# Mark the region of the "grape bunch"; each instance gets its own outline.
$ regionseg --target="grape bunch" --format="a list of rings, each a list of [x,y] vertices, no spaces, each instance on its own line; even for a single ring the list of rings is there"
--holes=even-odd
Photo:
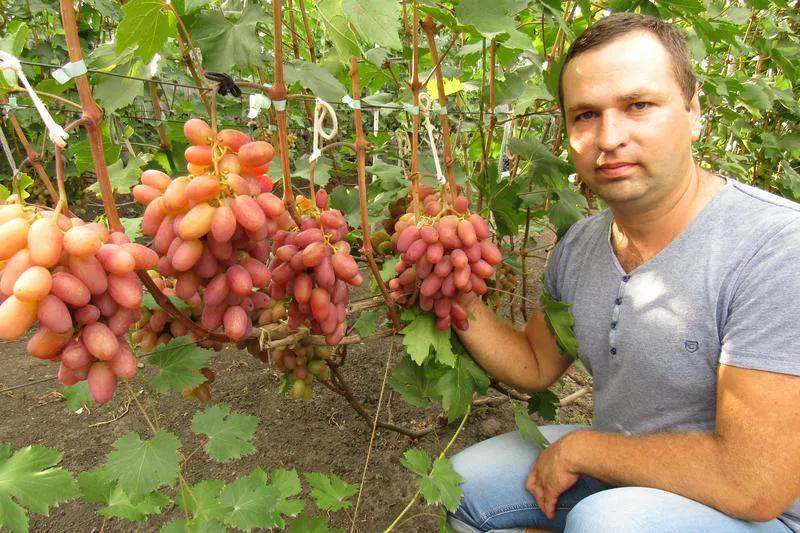
[[[495,310],[499,307],[504,294],[512,294],[516,291],[518,284],[518,277],[516,272],[510,264],[502,263],[497,266],[495,278],[490,286],[498,290],[492,292],[489,298],[492,305]]]
[[[340,210],[329,209],[327,193],[322,189],[317,192],[314,202],[301,196],[297,198],[298,211],[301,217],[301,227],[289,231],[279,230],[273,237],[274,258],[270,264],[271,280],[269,289],[272,299],[280,300],[288,296],[290,301],[287,311],[289,329],[295,329],[304,324],[309,326],[312,333],[325,335],[325,342],[330,345],[338,344],[344,336],[346,309],[349,299],[349,285],[360,286],[363,282],[357,263],[350,253],[350,245],[345,239],[349,230],[346,221]]]
[[[443,331],[452,325],[461,330],[468,329],[468,313],[465,305],[470,294],[483,295],[488,291],[486,280],[492,276],[494,266],[501,262],[502,256],[497,246],[490,239],[489,226],[479,214],[469,212],[469,201],[464,195],[457,196],[451,207],[447,203],[448,195],[420,189],[420,198],[423,202],[423,214],[417,220],[412,208],[396,222],[391,240],[401,258],[394,268],[399,276],[389,281],[392,299],[401,304],[413,304],[417,297],[422,310],[433,310],[437,318],[436,326]]]
[[[133,243],[121,232],[110,233],[103,224],[85,222],[46,210],[14,203],[0,207],[0,260],[3,264],[0,282],[0,339],[16,340],[38,321],[38,326],[27,344],[27,351],[34,357],[60,362],[58,380],[66,386],[87,379],[91,396],[98,403],[105,403],[113,396],[118,378],[129,379],[135,375],[137,367],[133,352],[125,337],[131,326],[139,320],[143,296],[142,285],[134,270],[153,268],[158,260],[157,254],[144,246]]]
[[[272,349],[270,353],[270,358],[274,365],[287,376],[287,391],[292,398],[310,400],[312,393],[312,383],[314,378],[324,382],[330,379],[330,368],[327,363],[332,354],[331,347],[323,345],[313,345],[310,338],[306,337],[294,346],[283,346]]]
[[[280,229],[287,230],[295,226],[288,214],[281,199],[271,193],[272,183],[266,173],[274,153],[273,147],[265,141],[251,141],[246,134],[233,130],[222,130],[215,136],[210,126],[200,119],[190,119],[184,126],[185,137],[193,144],[186,149],[189,175],[173,179],[159,170],[146,170],[141,177],[141,184],[133,188],[134,197],[146,207],[142,224],[143,233],[154,237],[151,247],[160,255],[157,267],[160,275],[175,278],[174,294],[185,302],[202,301],[201,325],[211,331],[221,328],[232,341],[247,338],[252,331],[251,312],[265,304],[266,294],[258,293],[270,282],[270,272],[266,264],[270,249],[269,238]]]

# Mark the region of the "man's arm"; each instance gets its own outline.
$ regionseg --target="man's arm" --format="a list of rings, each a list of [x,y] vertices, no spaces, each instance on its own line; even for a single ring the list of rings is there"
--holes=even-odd
[[[800,494],[800,377],[721,365],[719,371],[717,402],[716,430],[713,434],[694,432],[632,436],[583,431],[567,435],[560,453],[567,470],[589,475],[615,485],[659,488],[693,499],[737,518],[753,521],[768,521],[781,514]]]
[[[476,362],[494,378],[519,390],[532,392],[544,390],[557,380],[572,363],[571,357],[561,355],[555,339],[547,327],[542,313],[537,310],[522,331],[505,322],[488,309],[485,304],[476,298],[469,303],[468,310],[474,317],[467,331],[458,331],[459,337]]]

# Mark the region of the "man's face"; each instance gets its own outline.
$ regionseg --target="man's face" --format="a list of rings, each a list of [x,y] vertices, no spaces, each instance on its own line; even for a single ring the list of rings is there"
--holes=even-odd
[[[699,103],[696,94],[688,107],[674,73],[671,58],[656,36],[646,32],[635,32],[622,36],[605,45],[578,55],[569,62],[564,73],[563,85],[565,117],[571,155],[577,172],[583,181],[612,207],[641,210],[657,205],[690,176],[693,166],[691,144],[698,136]]]

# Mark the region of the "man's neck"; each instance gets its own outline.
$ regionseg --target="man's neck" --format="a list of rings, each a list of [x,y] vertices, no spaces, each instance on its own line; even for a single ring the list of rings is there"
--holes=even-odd
[[[614,217],[614,223],[612,227],[612,244],[621,260],[634,268],[655,256],[686,228],[722,187],[725,181],[694,165],[684,186],[675,190],[674,194],[666,197],[656,205],[650,206],[645,210],[626,210],[622,208],[610,207]]]

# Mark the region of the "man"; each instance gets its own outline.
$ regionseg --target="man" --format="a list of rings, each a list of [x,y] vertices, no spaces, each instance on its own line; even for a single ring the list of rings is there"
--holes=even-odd
[[[560,80],[561,102],[572,160],[580,177],[610,208],[575,224],[553,251],[545,280],[549,294],[571,306],[581,360],[593,376],[595,410],[592,428],[553,426],[541,428],[552,444],[543,451],[512,432],[469,447],[452,459],[463,478],[464,499],[450,522],[459,531],[647,532],[800,532],[800,336],[795,332],[800,306],[800,206],[771,194],[706,172],[692,161],[692,144],[699,136],[699,100],[685,41],[673,26],[635,13],[606,17],[582,34],[569,50]],[[492,376],[521,390],[540,391],[554,383],[573,362],[560,354],[540,312],[520,332],[499,320],[476,299],[469,308],[476,318],[461,337],[472,355]]]

